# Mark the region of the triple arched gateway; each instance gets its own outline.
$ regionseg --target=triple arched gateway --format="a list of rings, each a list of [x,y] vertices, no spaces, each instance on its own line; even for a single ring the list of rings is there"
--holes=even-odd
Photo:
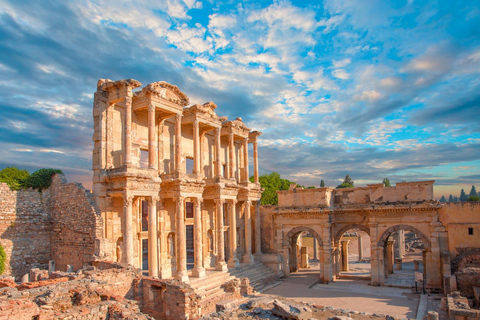
[[[444,252],[448,252],[447,233],[439,219],[438,210],[442,206],[425,196],[408,200],[413,194],[405,195],[394,187],[388,188],[389,195],[374,188],[368,187],[335,190],[328,188],[291,190],[279,192],[279,206],[262,207],[262,215],[265,229],[271,228],[273,239],[264,239],[264,250],[274,254],[278,254],[281,258],[278,264],[278,269],[287,275],[297,269],[296,252],[296,241],[301,233],[310,233],[318,242],[318,254],[320,265],[319,278],[324,284],[333,281],[339,274],[343,264],[348,257],[348,245],[342,236],[348,231],[361,232],[369,237],[369,243],[363,244],[370,250],[371,278],[371,285],[384,285],[388,275],[388,270],[393,267],[393,256],[389,253],[392,248],[392,241],[389,237],[400,232],[412,232],[422,244],[425,286],[429,289],[442,289],[442,278],[451,271],[444,269]],[[415,184],[423,184],[422,190],[431,186],[433,182],[421,182]],[[394,196],[400,197],[395,201],[383,201]],[[366,203],[365,199],[370,200],[381,198],[373,203]],[[359,195],[359,190],[364,193]]]

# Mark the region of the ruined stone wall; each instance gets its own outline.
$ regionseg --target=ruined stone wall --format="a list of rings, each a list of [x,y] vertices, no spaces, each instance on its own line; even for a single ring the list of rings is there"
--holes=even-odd
[[[260,206],[261,231],[261,244],[263,253],[274,253],[274,228],[273,213],[276,206],[267,206],[263,205],[265,206]]]
[[[51,197],[52,240],[51,245],[52,253],[51,257],[56,263],[56,268],[63,271],[67,271],[67,265],[72,265],[75,271],[82,268],[84,264],[88,264],[95,260],[95,254],[99,254],[102,235],[102,218],[94,202],[92,194],[84,189],[82,185],[77,183],[66,183],[62,175],[55,175],[52,179],[52,184],[50,188]]]
[[[95,206],[92,195],[79,184],[65,182],[63,175],[54,175],[52,179],[52,184],[50,188],[41,192],[34,190],[26,190],[12,191],[5,183],[0,183],[0,243],[6,251],[7,259],[5,274],[14,276],[18,278],[29,272],[33,268],[48,269],[48,260],[55,260],[57,270],[66,271],[68,265],[73,265],[75,271],[101,256],[103,240],[102,233],[102,219]]]
[[[452,260],[465,248],[480,248],[480,202],[459,202],[457,203],[445,203],[439,211],[439,220],[445,227],[448,233],[448,245]],[[468,231],[470,227],[473,234]]]
[[[26,190],[12,191],[6,183],[0,183],[0,243],[5,250],[7,256],[6,267],[4,274],[14,276],[18,278],[29,272],[30,268],[47,268],[50,259],[51,247],[50,242],[52,225],[48,205],[50,201],[50,191],[46,190],[41,193],[34,190]]]

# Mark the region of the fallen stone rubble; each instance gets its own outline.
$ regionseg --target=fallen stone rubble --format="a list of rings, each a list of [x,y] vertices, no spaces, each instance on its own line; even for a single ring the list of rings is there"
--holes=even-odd
[[[362,312],[358,312],[347,309],[335,309],[328,306],[324,306],[303,302],[296,302],[286,299],[281,299],[267,296],[253,298],[247,301],[222,301],[217,304],[217,311],[203,317],[202,320],[255,319],[272,319],[303,320],[317,319],[334,320],[378,320],[382,319],[389,320],[401,320],[389,315],[377,314],[373,314]]]

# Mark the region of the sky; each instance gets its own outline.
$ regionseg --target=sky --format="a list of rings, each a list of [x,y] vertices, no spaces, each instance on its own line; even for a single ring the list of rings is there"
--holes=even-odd
[[[93,124],[92,111],[93,97],[98,79],[136,79],[144,85],[161,80],[177,85],[190,99],[191,104],[213,101],[217,104],[217,114],[231,118],[241,117],[250,128],[264,132],[259,141],[259,173],[279,172],[282,177],[306,186],[319,186],[321,179],[329,186],[337,186],[348,173],[357,186],[381,182],[386,176],[391,182],[435,180],[435,196],[459,195],[461,187],[468,193],[472,185],[480,186],[480,1],[357,0],[289,1],[139,0],[135,1],[45,0],[0,0],[0,168],[15,166],[33,171],[44,167],[61,168],[69,181],[81,182],[87,187],[91,186],[91,164]]]

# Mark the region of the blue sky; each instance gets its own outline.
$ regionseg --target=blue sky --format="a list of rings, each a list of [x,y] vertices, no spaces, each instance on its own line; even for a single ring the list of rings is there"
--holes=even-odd
[[[436,179],[436,195],[459,194],[461,187],[468,192],[472,184],[480,185],[480,3],[476,1],[387,1],[383,0],[269,1],[202,1],[198,0],[138,1],[12,1],[0,0],[0,111],[0,168],[14,165],[31,171],[43,167],[62,168],[70,181],[79,181],[88,186],[91,179],[92,121],[93,93],[99,78],[121,79],[133,78],[145,84],[161,80],[175,84],[190,97],[191,103],[215,102],[218,106],[217,112],[230,118],[241,117],[252,128],[263,132],[259,148],[261,173],[278,172],[284,177],[306,185],[318,185],[322,178],[329,186],[337,186],[348,173],[358,186],[380,182],[387,176],[392,182]]]

